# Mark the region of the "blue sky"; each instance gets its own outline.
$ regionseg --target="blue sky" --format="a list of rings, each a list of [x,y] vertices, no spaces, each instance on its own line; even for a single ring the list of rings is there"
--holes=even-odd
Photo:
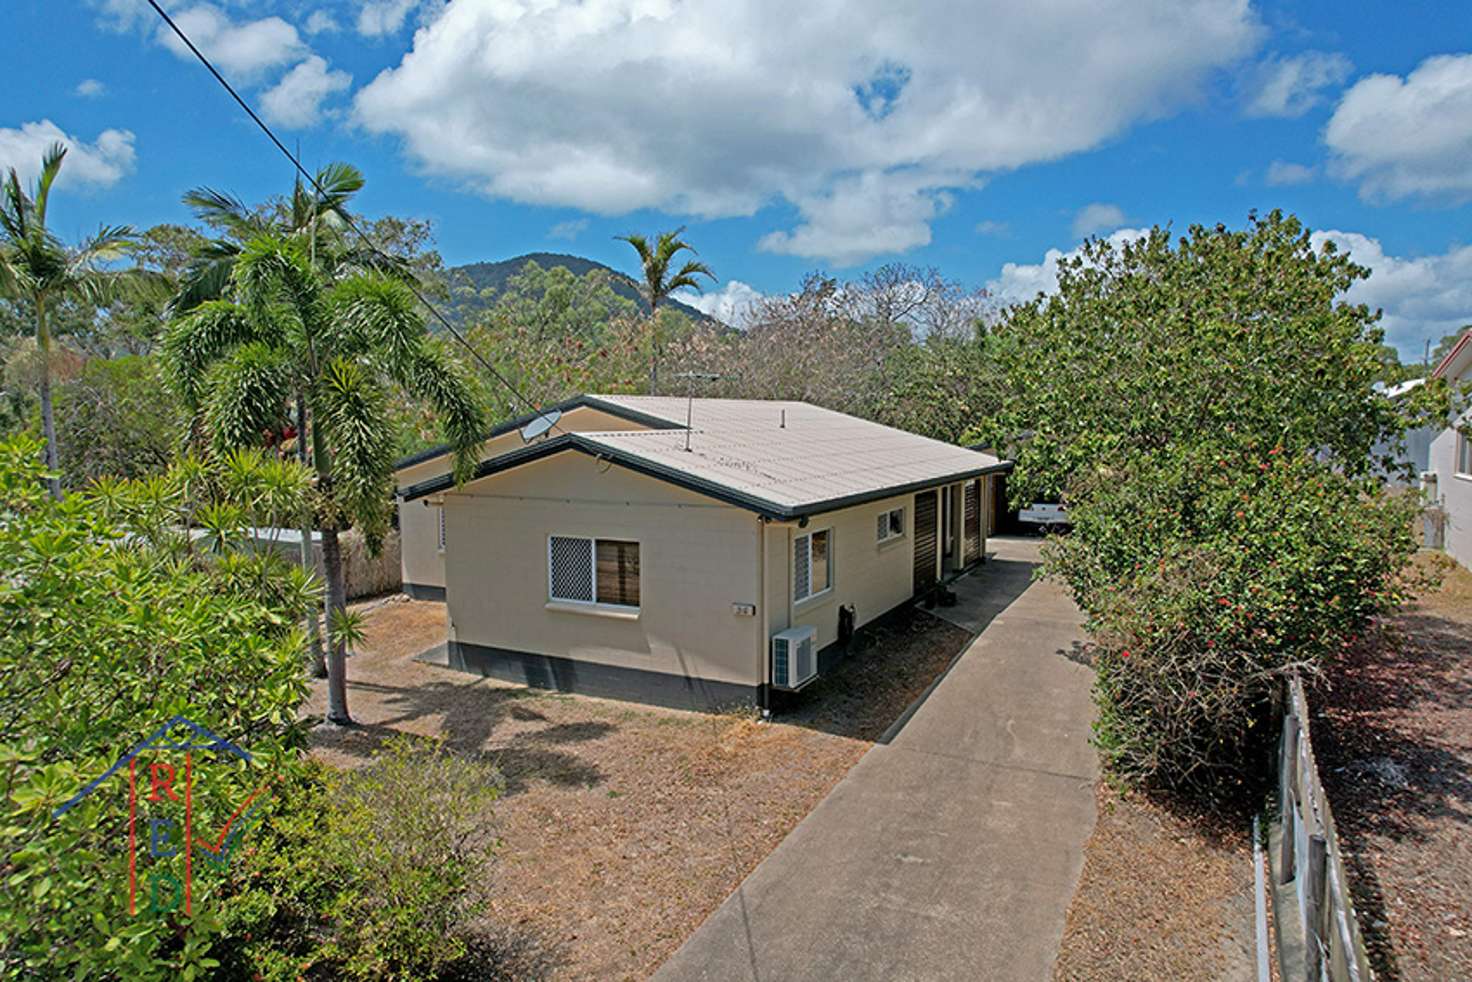
[[[1420,357],[1423,342],[1472,319],[1472,4],[1285,3],[1207,0],[986,3],[751,0],[451,0],[168,0],[166,7],[312,165],[345,158],[367,172],[362,210],[430,218],[448,263],[502,258],[532,250],[573,251],[631,271],[631,252],[613,235],[682,225],[720,278],[701,302],[729,316],[754,294],[788,291],[812,268],[850,275],[895,259],[928,267],[1011,300],[1051,286],[1052,264],[1088,234],[1126,236],[1153,223],[1243,223],[1249,209],[1287,208],[1376,271],[1353,295],[1385,310],[1387,331],[1406,355]],[[289,167],[196,63],[168,45],[144,0],[11,0],[11,82],[0,105],[0,165],[30,169],[50,138],[74,145],[52,220],[69,237],[108,221],[145,226],[189,217],[177,200],[185,188],[206,183],[254,200],[290,187]]]

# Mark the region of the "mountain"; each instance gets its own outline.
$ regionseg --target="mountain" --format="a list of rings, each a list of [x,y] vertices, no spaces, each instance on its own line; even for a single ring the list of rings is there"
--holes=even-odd
[[[527,263],[534,262],[543,268],[561,266],[580,277],[593,270],[603,270],[608,274],[610,285],[617,294],[635,302],[640,310],[647,313],[649,308],[634,281],[627,275],[603,264],[586,258],[564,254],[535,252],[496,262],[480,262],[451,267],[447,271],[452,284],[473,286],[477,291],[494,290],[493,297],[503,292],[507,281],[522,270]],[[678,310],[693,321],[720,324],[715,318],[671,296],[666,302],[667,306]],[[467,320],[486,306],[483,301],[462,301],[456,304],[459,319]]]

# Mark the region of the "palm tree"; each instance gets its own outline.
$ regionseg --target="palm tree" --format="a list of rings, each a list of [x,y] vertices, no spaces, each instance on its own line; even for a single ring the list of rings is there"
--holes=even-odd
[[[650,394],[655,394],[658,386],[659,343],[657,323],[658,308],[673,290],[683,287],[698,288],[698,275],[716,279],[714,274],[703,262],[687,261],[671,276],[670,269],[672,261],[682,251],[696,252],[692,246],[680,238],[684,231],[684,227],[657,235],[653,247],[645,236],[633,233],[615,238],[629,243],[637,253],[641,262],[643,279],[640,289],[650,307],[651,366],[650,371]]]
[[[350,243],[345,234],[350,218],[347,205],[366,182],[360,170],[348,163],[333,162],[316,171],[313,188],[308,190],[298,176],[288,198],[254,210],[234,195],[204,186],[188,190],[181,199],[201,221],[221,234],[205,243],[185,270],[178,291],[165,310],[170,317],[189,312],[205,302],[223,297],[229,287],[232,271],[247,242],[264,235],[275,235],[303,242],[312,265],[329,283],[362,271],[380,271],[408,280],[412,275],[408,263],[363,246]],[[326,676],[326,665],[315,612],[307,624],[311,658],[311,673],[316,677]],[[310,517],[304,517],[301,524],[300,563],[309,570],[314,565]],[[306,439],[298,438],[297,449],[301,463],[310,464]],[[305,405],[296,405],[297,433],[305,432]]]
[[[346,206],[366,182],[361,172],[351,164],[336,161],[317,170],[311,190],[298,178],[289,197],[255,210],[233,195],[207,187],[192,188],[180,198],[199,220],[222,233],[206,243],[183,273],[179,292],[170,304],[170,313],[185,313],[207,300],[220,298],[227,288],[234,264],[246,243],[264,234],[296,238],[306,243],[310,259],[330,282],[355,272],[378,271],[405,278],[411,275],[407,262],[350,242],[345,234],[350,216]]]
[[[281,430],[301,406],[299,438],[311,444],[315,482],[313,525],[320,534],[327,591],[329,721],[350,724],[345,685],[345,634],[352,630],[346,613],[339,533],[356,525],[374,549],[389,527],[394,459],[389,390],[394,387],[428,404],[440,418],[459,480],[467,478],[476,464],[486,420],[468,379],[425,327],[416,298],[407,284],[380,273],[357,273],[332,284],[315,265],[299,237],[265,233],[245,242],[235,262],[224,299],[208,301],[168,325],[162,346],[170,377],[217,452],[261,442],[264,434]]]
[[[25,193],[15,167],[10,168],[0,199],[0,294],[29,305],[34,310],[41,367],[39,390],[49,491],[54,499],[61,499],[60,470],[51,391],[51,337],[48,320],[49,306],[71,299],[99,307],[110,302],[125,278],[134,274],[102,269],[98,264],[123,256],[134,236],[127,226],[106,226],[74,248],[67,247],[45,225],[50,193],[68,150],[59,142],[50,146],[43,158],[41,171],[31,195]]]

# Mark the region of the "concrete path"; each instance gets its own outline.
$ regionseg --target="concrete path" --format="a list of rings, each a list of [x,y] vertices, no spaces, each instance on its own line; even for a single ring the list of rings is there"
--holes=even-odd
[[[938,613],[981,634],[889,739],[873,748],[654,976],[664,982],[750,980],[1042,980],[1050,977],[1068,906],[1082,865],[1082,847],[1094,824],[1095,756],[1088,744],[1091,671],[1067,657],[1081,639],[1079,613],[1061,590],[1051,583],[1028,583],[1037,555],[1036,539],[994,539],[987,545],[998,554],[982,569],[958,582],[959,606]]]

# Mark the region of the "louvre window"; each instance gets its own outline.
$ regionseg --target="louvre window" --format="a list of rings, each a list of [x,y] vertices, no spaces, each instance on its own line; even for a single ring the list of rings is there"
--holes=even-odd
[[[1461,475],[1472,476],[1472,436],[1459,432],[1457,436],[1457,451],[1456,472]]]
[[[905,509],[901,507],[880,513],[877,519],[877,542],[884,542],[904,535],[905,523]]]
[[[437,510],[438,534],[438,551],[444,552],[446,545],[446,530],[444,509],[441,505]]]
[[[828,591],[831,585],[831,530],[825,529],[798,536],[794,540],[794,600],[801,601]]]
[[[640,547],[638,542],[562,536],[552,536],[549,540],[549,599],[556,601],[597,604],[637,608],[640,604]]]

